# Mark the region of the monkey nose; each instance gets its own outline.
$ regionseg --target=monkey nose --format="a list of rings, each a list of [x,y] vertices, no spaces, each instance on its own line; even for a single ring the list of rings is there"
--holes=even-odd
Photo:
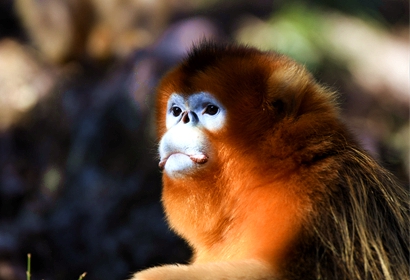
[[[184,111],[181,119],[184,124],[189,123],[190,119],[189,116],[188,111],[185,111],[185,113]]]
[[[184,111],[182,116],[181,119],[184,124],[187,124],[191,122],[195,123],[197,119],[197,117],[194,112],[190,111]]]

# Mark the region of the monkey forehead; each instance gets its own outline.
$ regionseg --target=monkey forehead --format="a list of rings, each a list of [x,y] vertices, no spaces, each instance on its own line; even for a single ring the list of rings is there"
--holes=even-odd
[[[203,91],[191,94],[172,93],[169,98],[167,105],[167,111],[166,124],[167,130],[178,122],[172,115],[171,110],[172,106],[178,106],[184,111],[191,111],[195,113],[198,118],[199,126],[203,127],[211,131],[215,131],[219,129],[224,125],[226,117],[226,110],[224,105],[212,94],[208,92]],[[210,115],[204,114],[204,111],[208,105],[213,105],[218,107],[218,112],[214,115]]]

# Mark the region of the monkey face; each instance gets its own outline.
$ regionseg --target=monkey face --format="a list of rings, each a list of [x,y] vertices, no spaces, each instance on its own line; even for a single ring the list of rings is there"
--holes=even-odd
[[[184,176],[192,174],[206,166],[209,160],[212,160],[212,149],[207,134],[218,131],[225,125],[226,115],[226,109],[214,96],[206,92],[200,92],[189,95],[185,95],[174,93],[169,97],[166,110],[166,131],[159,144],[160,166],[170,177],[175,177]]]

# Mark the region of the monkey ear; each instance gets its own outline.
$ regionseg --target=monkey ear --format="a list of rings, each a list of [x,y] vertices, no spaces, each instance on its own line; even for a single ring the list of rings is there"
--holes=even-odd
[[[265,103],[270,109],[274,111],[276,117],[282,118],[283,117],[296,117],[302,113],[303,113],[304,101],[307,90],[314,83],[313,78],[311,75],[303,66],[299,65],[292,61],[287,61],[281,65],[275,65],[273,70],[268,80],[267,91]]]

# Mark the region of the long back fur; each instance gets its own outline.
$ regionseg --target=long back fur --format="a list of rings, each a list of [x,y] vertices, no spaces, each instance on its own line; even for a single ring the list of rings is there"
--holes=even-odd
[[[315,217],[313,222],[315,243],[314,259],[316,263],[316,275],[314,279],[370,279],[374,280],[381,279],[391,280],[396,279],[409,279],[409,203],[408,190],[397,184],[392,175],[361,150],[353,146],[348,146],[340,158],[340,168],[336,169],[338,180],[334,189],[329,189],[323,200],[316,205],[317,209],[327,209]]]

